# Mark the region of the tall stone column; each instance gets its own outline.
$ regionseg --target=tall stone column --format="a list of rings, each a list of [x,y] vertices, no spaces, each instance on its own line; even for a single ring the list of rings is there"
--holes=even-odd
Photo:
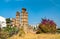
[[[21,21],[21,25],[23,28],[25,32],[26,33],[27,33],[28,27],[28,13],[27,13],[25,8],[22,8],[22,16]]]
[[[16,17],[16,26],[19,27],[20,25],[20,14],[17,10]]]
[[[15,26],[16,22],[15,23],[16,19],[14,18],[12,18],[12,26]]]

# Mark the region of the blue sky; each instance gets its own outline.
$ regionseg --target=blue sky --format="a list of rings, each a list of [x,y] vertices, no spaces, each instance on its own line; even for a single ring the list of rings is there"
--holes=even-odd
[[[28,19],[29,23],[30,24],[35,25],[41,22],[41,18],[47,18],[53,20],[54,20],[54,23],[55,21],[60,28],[60,0],[0,0],[0,16],[2,16],[6,18],[10,18],[8,17],[13,18],[15,18],[16,12],[17,11],[21,12],[21,10],[23,7],[26,8],[29,15],[29,21]]]

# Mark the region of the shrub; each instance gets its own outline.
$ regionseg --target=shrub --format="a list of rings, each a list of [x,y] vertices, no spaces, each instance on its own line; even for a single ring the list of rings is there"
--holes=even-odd
[[[7,39],[9,37],[9,33],[8,32],[4,32],[2,29],[0,32],[0,39]]]
[[[40,33],[40,31],[44,33],[55,33],[56,31],[56,26],[55,22],[51,21],[53,20],[46,19],[42,19],[42,20],[38,27],[38,31],[37,32],[39,31]]]
[[[9,34],[9,36],[11,36],[18,33],[18,31],[19,31],[17,27],[8,26],[4,28],[3,27],[3,31],[10,33]]]

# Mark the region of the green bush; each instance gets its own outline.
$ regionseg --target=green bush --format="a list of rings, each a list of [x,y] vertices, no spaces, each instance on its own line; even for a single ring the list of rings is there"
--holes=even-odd
[[[11,36],[18,33],[18,31],[19,31],[17,27],[8,26],[4,28],[3,27],[3,31],[10,33],[9,34],[9,36]]]
[[[51,21],[53,20],[46,19],[42,19],[42,21],[39,25],[38,27],[38,31],[36,32],[40,32],[41,34],[41,32],[46,33],[56,33],[56,26],[55,22]]]

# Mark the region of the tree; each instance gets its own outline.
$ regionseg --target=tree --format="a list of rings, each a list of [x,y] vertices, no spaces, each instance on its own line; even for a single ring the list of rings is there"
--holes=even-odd
[[[11,21],[10,18],[7,18],[6,20],[7,26],[10,26],[11,25]]]
[[[56,31],[56,23],[54,21],[47,19],[42,19],[42,20],[38,27],[38,32],[36,33],[40,32],[47,33],[55,33]]]

